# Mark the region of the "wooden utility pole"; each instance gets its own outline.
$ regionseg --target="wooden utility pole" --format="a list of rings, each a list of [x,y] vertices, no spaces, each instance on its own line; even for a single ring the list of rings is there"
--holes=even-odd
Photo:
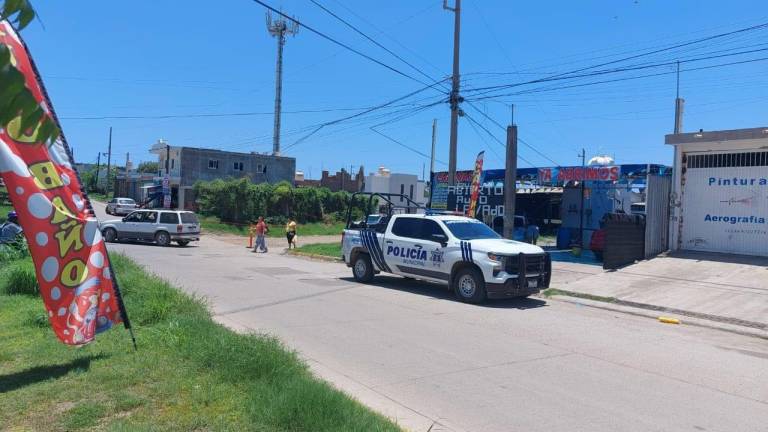
[[[580,193],[581,197],[580,202],[580,220],[579,237],[578,244],[583,247],[584,231],[584,221],[585,181],[586,177],[585,170],[585,149],[582,149],[580,156],[582,160],[582,177],[580,180],[580,186],[581,184]]]
[[[460,84],[459,63],[461,0],[454,0],[455,4],[453,8],[448,6],[448,0],[443,0],[443,8],[450,11],[454,12],[454,34],[452,84],[452,88],[450,96],[451,119],[450,126],[449,165],[449,185],[454,186],[456,181],[457,157],[457,148],[458,118],[460,114],[460,109],[459,105],[461,101],[460,93]]]
[[[106,179],[106,184],[105,195],[109,198],[110,186],[110,172],[111,166],[112,144],[112,127],[110,127],[109,130],[108,153]]]
[[[507,127],[506,159],[505,170],[504,193],[504,214],[503,237],[509,239],[514,239],[514,229],[516,198],[517,144],[517,137],[518,133],[516,125],[513,124]]]

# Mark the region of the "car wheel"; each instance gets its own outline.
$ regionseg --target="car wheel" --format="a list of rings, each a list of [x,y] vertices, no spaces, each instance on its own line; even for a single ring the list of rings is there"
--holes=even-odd
[[[159,231],[155,236],[155,240],[158,245],[164,247],[169,246],[171,242],[170,236],[167,232],[163,231]]]
[[[103,236],[106,242],[110,242],[110,243],[118,241],[117,240],[117,231],[113,228],[108,228],[104,230]]]
[[[187,240],[177,240],[177,244],[182,247],[186,247],[189,243],[191,241]]]
[[[372,281],[374,276],[373,266],[370,257],[367,253],[358,253],[355,258],[352,266],[354,279],[359,282],[364,283],[368,283]]]
[[[453,279],[453,289],[457,297],[464,302],[478,304],[484,302],[486,298],[485,282],[481,274],[476,268],[470,267],[466,267],[459,270]]]

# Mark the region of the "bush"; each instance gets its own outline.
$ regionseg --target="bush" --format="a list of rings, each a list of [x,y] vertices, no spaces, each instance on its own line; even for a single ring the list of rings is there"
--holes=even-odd
[[[217,180],[206,182],[197,182],[194,187],[200,214],[208,216],[217,216],[222,222],[239,223],[248,223],[257,220],[259,216],[265,217],[269,224],[284,224],[288,217],[293,217],[300,223],[308,223],[332,220],[345,221],[351,194],[344,192],[332,192],[326,188],[295,188],[290,183],[282,182],[274,185],[265,183],[255,184],[246,178],[237,179]],[[367,198],[361,197],[355,201],[353,214],[361,217],[363,208],[367,202]]]
[[[9,295],[15,295],[17,294],[39,296],[39,289],[34,266],[31,259],[26,259],[13,262],[0,270],[0,292]]]

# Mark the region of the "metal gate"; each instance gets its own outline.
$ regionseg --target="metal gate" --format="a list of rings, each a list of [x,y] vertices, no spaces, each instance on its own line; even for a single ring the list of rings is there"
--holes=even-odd
[[[670,197],[672,181],[670,176],[649,175],[647,179],[646,198],[646,217],[645,240],[645,258],[649,259],[668,249],[668,243],[670,212]]]
[[[730,152],[687,153],[683,155],[682,192],[682,205],[679,241],[681,249],[753,255],[768,256],[768,151],[749,152]]]
[[[641,215],[629,215],[621,213],[609,213],[604,216],[605,236],[605,245],[603,255],[603,269],[615,269],[635,262],[644,258],[645,222],[645,218]]]

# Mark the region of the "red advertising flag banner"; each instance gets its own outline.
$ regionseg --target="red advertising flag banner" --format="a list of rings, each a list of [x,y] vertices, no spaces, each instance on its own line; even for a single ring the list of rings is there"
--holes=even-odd
[[[467,212],[467,216],[473,218],[475,217],[476,213],[477,204],[479,196],[484,156],[484,151],[481,151],[477,156],[473,174],[472,179],[471,187],[470,204]]]
[[[9,123],[7,128],[0,128],[0,172],[26,238],[35,266],[38,283],[50,323],[57,337],[65,344],[80,345],[91,342],[97,333],[123,322],[126,328],[130,328],[100,230],[89,201],[84,193],[63,133],[54,143],[37,140],[37,129],[21,130],[21,118],[17,117]],[[56,116],[34,65],[24,44],[10,24],[4,21],[0,25],[0,42],[9,48],[12,63],[24,76],[26,86],[49,116],[56,122]]]

